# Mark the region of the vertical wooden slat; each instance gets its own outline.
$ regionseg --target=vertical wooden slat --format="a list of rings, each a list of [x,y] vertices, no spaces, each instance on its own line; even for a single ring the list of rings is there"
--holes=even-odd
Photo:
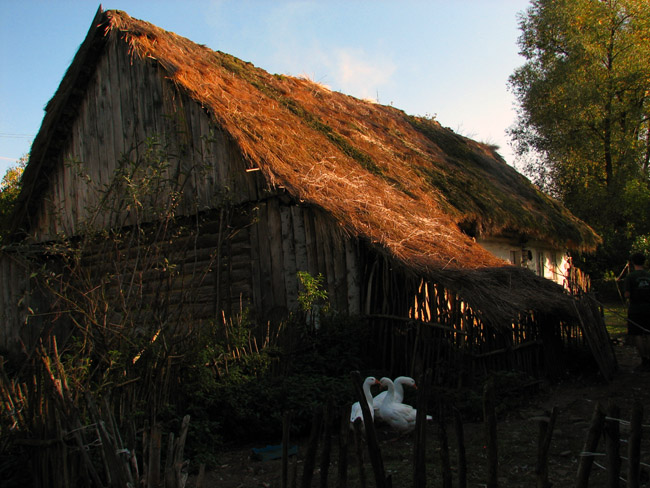
[[[298,206],[291,206],[291,214],[293,227],[296,259],[296,263],[297,271],[309,271],[306,245],[306,241],[303,215],[303,209]]]
[[[345,243],[345,250],[347,274],[347,304],[348,304],[346,312],[350,314],[360,314],[361,312],[360,282],[359,269],[358,248],[355,241],[346,238]]]
[[[341,243],[343,245],[337,245],[333,246],[333,259],[334,265],[335,287],[336,293],[334,307],[335,305],[336,310],[346,313],[348,305],[348,287],[347,270],[345,250],[345,245]]]
[[[109,114],[111,121],[113,132],[112,138],[114,146],[113,160],[109,161],[110,165],[107,168],[109,178],[117,167],[117,163],[125,151],[125,144],[122,120],[122,103],[120,85],[121,80],[119,67],[120,57],[117,50],[118,43],[115,42],[115,37],[109,42],[106,56],[108,60],[108,68],[110,80],[111,113]]]
[[[317,240],[314,219],[314,212],[310,209],[306,209],[303,213],[305,236],[305,242],[307,257],[307,270],[312,276],[316,276],[320,270],[317,255]]]
[[[103,150],[104,115],[101,113],[99,96],[100,82],[103,74],[100,65],[94,70],[94,75],[88,85],[82,106],[83,124],[83,136],[85,140],[85,151],[80,163],[69,168],[70,186],[70,195],[74,195],[76,203],[74,219],[75,228],[80,223],[87,211],[86,207],[89,195],[89,189],[84,177],[88,176],[93,181],[99,181],[100,166],[104,162],[100,156]]]
[[[87,161],[88,169],[85,170],[93,173],[90,185],[94,186],[106,180],[106,166],[113,158],[114,145],[112,135],[112,123],[111,119],[112,111],[108,94],[110,90],[109,77],[108,60],[108,56],[102,56],[100,59],[96,68],[96,80],[94,94],[95,101],[94,112],[97,128],[96,142],[97,146],[97,161]],[[89,198],[92,192],[88,193]]]
[[[268,199],[267,211],[268,241],[270,248],[271,279],[273,291],[273,307],[284,307],[287,302],[287,294],[284,275],[286,271],[282,246],[282,225],[278,198]]]
[[[297,277],[295,244],[290,207],[283,205],[279,207],[281,224],[281,235],[284,269],[283,274],[285,282],[286,296],[287,307],[289,311],[296,310],[298,304],[297,300],[298,294],[298,281]]]
[[[323,268],[325,272],[326,285],[331,304],[332,302],[332,298],[336,297],[337,291],[335,271],[334,260],[336,246],[331,242],[334,238],[330,232],[324,232],[320,238],[321,242],[321,246],[323,253]]]
[[[269,228],[269,215],[268,202],[259,202],[257,206],[259,208],[257,223],[252,227],[257,229],[257,242],[253,241],[253,246],[257,245],[259,250],[260,284],[260,302],[261,308],[260,312],[269,312],[273,307],[275,302],[274,298],[275,294],[272,264],[270,235]]]

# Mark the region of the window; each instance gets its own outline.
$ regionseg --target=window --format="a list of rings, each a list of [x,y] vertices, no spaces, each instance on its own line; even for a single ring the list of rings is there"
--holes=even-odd
[[[511,250],[510,253],[510,260],[511,264],[518,266],[522,265],[521,255],[521,251],[517,250]]]

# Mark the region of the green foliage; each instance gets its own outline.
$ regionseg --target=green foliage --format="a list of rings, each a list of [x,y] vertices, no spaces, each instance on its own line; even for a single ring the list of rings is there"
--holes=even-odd
[[[320,325],[321,317],[329,312],[329,306],[328,295],[323,285],[324,277],[320,273],[315,277],[311,276],[307,271],[298,271],[297,276],[301,286],[297,299],[301,310],[304,314],[308,323],[313,327],[318,329]]]
[[[650,232],[650,200],[648,164],[650,155],[650,99],[647,95],[650,85],[650,66],[647,62],[650,52],[650,3],[633,0],[606,2],[595,0],[535,0],[520,21],[521,33],[519,44],[526,63],[511,75],[510,86],[519,101],[518,121],[510,130],[519,154],[531,156],[525,170],[543,188],[561,199],[571,211],[591,225],[604,237],[606,248],[597,259],[616,267],[619,259],[615,246],[625,255],[634,236]]]
[[[650,263],[650,235],[638,235],[634,240],[631,247],[631,252],[639,252],[643,253],[646,257],[646,263]]]
[[[312,310],[314,305],[318,305],[324,313],[329,309],[328,299],[328,295],[323,286],[324,277],[320,273],[315,277],[311,276],[307,271],[298,271],[297,276],[302,287],[298,295],[298,301],[303,311],[307,312]]]
[[[282,416],[285,411],[292,411],[292,426],[296,433],[306,433],[315,409],[330,401],[339,406],[353,401],[354,395],[349,376],[351,370],[361,369],[367,360],[363,355],[363,346],[368,335],[367,324],[349,317],[325,317],[320,329],[314,330],[298,320],[287,324],[285,332],[296,340],[286,342],[284,347],[271,349],[264,353],[275,366],[266,370],[241,368],[233,374],[234,368],[229,368],[229,373],[222,375],[209,392],[204,393],[201,399],[191,403],[202,410],[201,418],[220,419],[219,434],[224,440],[251,441],[276,440],[281,436]],[[199,390],[190,384],[185,394],[190,395]],[[281,374],[276,370],[281,367]]]
[[[0,244],[4,243],[7,239],[7,235],[10,230],[11,223],[10,219],[14,210],[14,206],[21,189],[21,177],[27,161],[28,157],[25,156],[19,160],[17,165],[9,168],[6,172],[0,184]]]

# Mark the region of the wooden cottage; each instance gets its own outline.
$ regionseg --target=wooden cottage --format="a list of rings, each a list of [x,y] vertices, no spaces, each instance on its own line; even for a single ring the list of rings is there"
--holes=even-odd
[[[596,233],[506,164],[492,147],[460,136],[431,119],[411,116],[397,109],[334,92],[307,79],[271,74],[225,53],[214,51],[120,11],[100,11],[49,105],[24,172],[15,220],[16,240],[37,250],[66,238],[96,237],[85,249],[85,266],[98,288],[111,279],[114,291],[134,284],[120,281],[121,272],[98,271],[109,262],[140,263],[150,250],[143,243],[117,251],[103,247],[112,229],[149,229],[148,244],[156,243],[162,258],[139,275],[139,307],[154,315],[194,321],[225,317],[244,311],[259,325],[281,320],[297,309],[301,287],[298,271],[322,277],[332,311],[367,318],[382,339],[381,359],[387,368],[403,371],[442,360],[456,362],[454,349],[479,362],[498,357],[510,366],[520,361],[514,351],[535,350],[535,364],[544,368],[544,347],[564,348],[568,340],[584,343],[585,316],[560,286],[510,262],[519,260],[533,242],[558,264],[565,250],[591,250],[600,242]],[[22,311],[13,306],[10,327],[2,333],[7,348],[18,339]],[[16,274],[16,256],[7,251],[2,262]],[[123,320],[130,311],[113,311],[108,320]],[[495,242],[515,253],[495,255]],[[164,300],[151,283],[164,283]],[[25,288],[15,290],[13,300],[26,294]]]

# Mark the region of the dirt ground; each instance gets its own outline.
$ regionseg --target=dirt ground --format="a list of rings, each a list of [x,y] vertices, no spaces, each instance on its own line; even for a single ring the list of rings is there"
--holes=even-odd
[[[621,409],[621,420],[629,420],[633,398],[641,399],[647,411],[650,400],[650,372],[638,372],[634,369],[640,362],[634,348],[620,340],[613,340],[619,367],[613,382],[605,383],[594,379],[586,380],[577,378],[540,389],[528,398],[515,410],[500,413],[498,421],[498,464],[499,486],[511,488],[536,486],[535,470],[539,432],[539,418],[557,407],[558,413],[549,454],[549,479],[554,487],[574,487],[578,464],[595,406],[599,402],[606,407],[611,400]],[[203,486],[227,488],[264,487],[281,487],[281,460],[255,461],[250,458],[252,445],[220,453],[220,464],[206,473]],[[378,428],[383,463],[394,487],[412,486],[413,447],[412,436],[395,440],[387,431]],[[485,427],[481,421],[464,423],[464,436],[467,455],[467,472],[468,488],[485,486],[486,472]],[[427,486],[434,487],[442,486],[439,441],[435,425],[430,425],[427,431]],[[301,486],[306,444],[298,440],[298,455],[291,458],[289,473],[290,486]],[[604,456],[598,456],[591,474],[589,487],[606,487],[606,477]],[[348,484],[350,488],[360,486],[358,458],[351,443],[348,458]],[[455,431],[451,422],[447,429],[451,460],[453,485],[457,486]],[[338,453],[336,436],[332,442],[332,451],[327,486],[336,487]],[[627,435],[626,425],[623,421],[621,428],[622,479],[626,477]],[[366,450],[364,454],[364,468],[367,486],[375,486],[371,464]],[[650,435],[644,432],[641,462],[650,463]],[[321,486],[318,458],[311,486]],[[647,474],[642,466],[642,486],[650,486]],[[597,452],[604,453],[605,449],[602,439]],[[191,479],[188,486],[195,486],[195,479]]]

